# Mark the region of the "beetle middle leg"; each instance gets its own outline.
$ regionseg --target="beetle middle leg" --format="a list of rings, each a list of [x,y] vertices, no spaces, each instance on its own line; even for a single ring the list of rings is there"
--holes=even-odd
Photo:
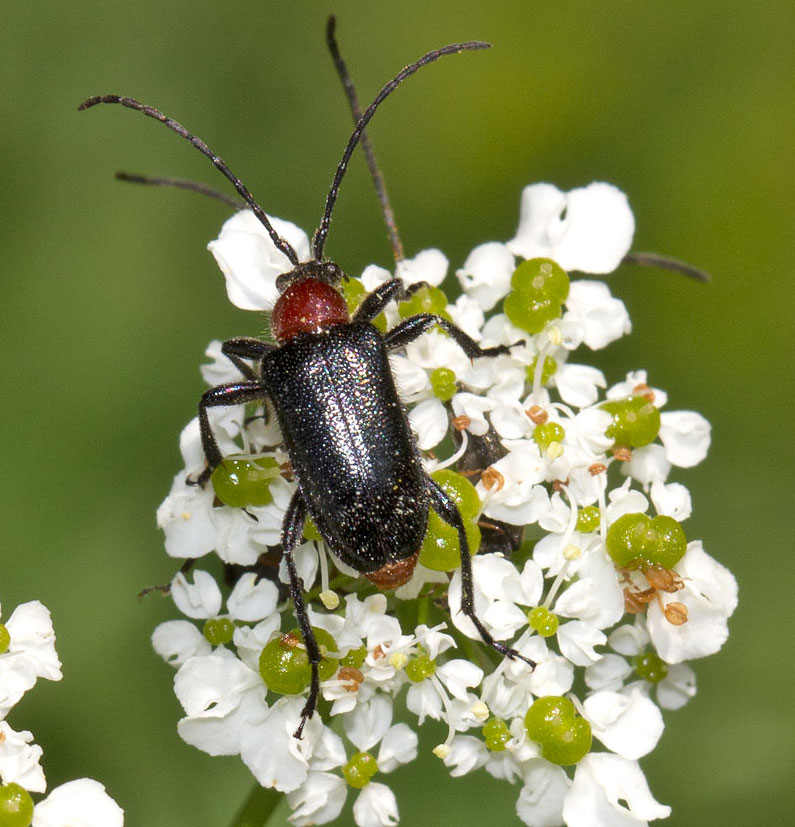
[[[310,623],[303,594],[303,585],[296,571],[293,553],[302,536],[306,513],[306,506],[299,488],[294,494],[285,515],[282,531],[282,546],[290,583],[290,593],[294,606],[295,613],[311,667],[311,680],[310,691],[305,705],[301,713],[301,720],[294,734],[295,738],[300,739],[307,720],[312,717],[316,708],[320,690],[319,669],[321,654]]]
[[[199,403],[199,413],[200,433],[203,447],[207,462],[207,466],[198,477],[196,484],[203,486],[210,477],[213,471],[221,462],[223,458],[211,428],[207,411],[210,407],[239,405],[264,399],[268,396],[267,388],[262,381],[251,381],[223,384],[209,389],[203,394]]]
[[[462,589],[460,609],[473,624],[484,642],[502,655],[511,659],[520,659],[528,664],[533,670],[537,666],[536,662],[522,655],[514,648],[495,640],[477,616],[474,606],[474,591],[471,559],[463,520],[456,505],[430,476],[427,481],[431,508],[447,523],[457,531],[460,546]]]
[[[435,314],[422,313],[409,317],[385,334],[386,347],[390,350],[405,346],[435,325],[440,327],[448,333],[470,359],[485,356],[495,356],[510,353],[510,347],[506,345],[500,345],[486,348],[482,348],[476,341],[453,323]]]

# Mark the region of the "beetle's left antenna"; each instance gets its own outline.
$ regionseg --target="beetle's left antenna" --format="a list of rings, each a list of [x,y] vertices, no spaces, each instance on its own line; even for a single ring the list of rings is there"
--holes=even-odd
[[[313,257],[315,261],[321,261],[333,209],[338,196],[339,187],[353,152],[357,145],[365,128],[384,99],[395,90],[401,82],[429,63],[433,62],[445,55],[456,54],[462,51],[490,48],[490,44],[478,41],[472,41],[460,44],[454,44],[429,52],[414,63],[406,67],[394,78],[385,85],[361,116],[349,140],[337,169],[327,197],[323,218],[313,238]]]
[[[214,165],[233,185],[238,193],[252,210],[271,238],[276,247],[287,257],[295,267],[300,261],[293,247],[277,233],[265,213],[239,178],[229,169],[228,165],[199,138],[191,133],[175,120],[166,116],[155,108],[144,104],[132,98],[114,95],[92,96],[79,105],[78,112],[100,104],[118,104],[140,112],[164,124],[173,131],[190,142],[194,147],[211,160]]]
[[[196,181],[166,177],[147,176],[140,174],[117,171],[114,176],[117,180],[155,187],[181,189],[204,195],[239,210],[245,209],[247,205],[243,202]]]

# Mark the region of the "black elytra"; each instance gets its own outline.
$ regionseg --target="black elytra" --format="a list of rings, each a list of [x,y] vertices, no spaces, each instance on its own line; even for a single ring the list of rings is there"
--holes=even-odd
[[[80,110],[102,103],[117,103],[157,119],[192,143],[229,179],[293,267],[276,280],[280,295],[274,308],[274,322],[282,309],[283,321],[273,325],[279,345],[246,337],[224,341],[222,351],[238,368],[246,379],[208,389],[199,402],[200,431],[207,464],[197,482],[203,486],[223,459],[209,422],[208,408],[271,400],[298,484],[282,523],[282,549],[290,580],[290,593],[311,666],[311,685],[295,735],[298,739],[316,707],[320,689],[318,667],[322,656],[310,625],[301,583],[292,554],[302,538],[305,517],[310,515],[332,554],[382,588],[394,588],[410,579],[426,530],[430,508],[457,531],[461,554],[462,595],[460,611],[471,620],[485,643],[507,657],[522,659],[532,668],[537,664],[492,637],[475,613],[472,567],[464,523],[456,505],[426,473],[389,365],[388,352],[401,348],[437,324],[444,329],[471,359],[509,352],[506,346],[483,348],[452,323],[439,316],[424,313],[407,318],[384,335],[371,323],[391,301],[407,298],[424,284],[405,286],[399,278],[392,279],[368,295],[350,319],[337,286],[346,276],[335,263],[323,260],[323,248],[339,186],[352,153],[379,104],[408,76],[441,56],[484,47],[488,44],[470,41],[430,52],[392,79],[358,119],[327,197],[324,216],[313,240],[313,260],[300,263],[293,247],[277,234],[261,207],[220,157],[176,121],[134,99],[111,94],[87,99]]]

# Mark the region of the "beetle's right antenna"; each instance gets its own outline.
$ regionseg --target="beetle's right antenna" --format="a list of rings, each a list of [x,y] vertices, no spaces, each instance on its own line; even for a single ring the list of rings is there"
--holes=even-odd
[[[666,270],[679,273],[700,282],[710,282],[710,275],[706,271],[689,264],[678,259],[651,252],[630,252],[622,259],[621,264],[632,264]]]
[[[313,239],[313,257],[315,261],[321,261],[333,209],[338,196],[339,187],[353,152],[361,137],[363,131],[384,99],[395,90],[400,83],[425,65],[435,61],[445,55],[458,53],[467,50],[476,50],[489,48],[490,44],[476,41],[454,44],[429,52],[414,63],[406,67],[394,78],[384,86],[360,118],[349,140],[337,169],[326,200],[324,215]]]
[[[155,108],[144,104],[132,98],[114,95],[92,96],[79,105],[78,112],[99,104],[118,104],[140,112],[162,123],[188,141],[212,162],[217,169],[232,183],[238,193],[252,210],[271,238],[274,244],[290,261],[295,267],[300,261],[293,247],[277,233],[265,213],[239,178],[235,176],[224,161],[209,148],[205,142],[192,134],[175,120],[166,116]]]
[[[364,129],[360,136],[360,141],[381,208],[396,263],[401,261],[405,258],[403,247],[399,236],[395,219],[386,188],[383,175],[378,165],[371,142]],[[336,69],[344,88],[355,124],[360,120],[362,114],[355,87],[340,52],[335,34],[336,26],[336,19],[333,14],[327,19],[326,40]]]

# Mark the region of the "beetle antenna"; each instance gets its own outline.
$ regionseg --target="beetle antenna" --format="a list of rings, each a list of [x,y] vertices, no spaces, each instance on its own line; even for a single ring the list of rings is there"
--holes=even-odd
[[[156,177],[118,171],[114,177],[121,181],[157,187],[182,189],[194,192],[210,197],[238,210],[245,209],[246,205],[243,201],[234,198],[201,183],[189,180],[166,177]]]
[[[677,272],[690,278],[703,283],[709,282],[711,277],[708,272],[675,258],[670,257],[655,253],[645,252],[630,252],[622,260],[621,264],[632,264]]]
[[[300,261],[293,247],[277,233],[265,213],[239,178],[235,176],[224,161],[209,148],[205,142],[192,134],[175,120],[166,116],[155,108],[144,104],[132,98],[114,95],[93,96],[82,102],[77,111],[81,111],[99,104],[120,104],[125,107],[138,111],[164,124],[173,131],[190,142],[194,147],[211,160],[214,165],[233,185],[238,193],[252,210],[271,238],[276,247],[287,257],[295,267]]]
[[[378,165],[371,142],[366,132],[362,130],[360,137],[361,148],[365,156],[381,209],[396,263],[404,259],[404,251],[398,232],[394,214],[390,202],[383,175]],[[326,39],[335,67],[343,86],[355,124],[360,120],[362,113],[355,87],[339,49],[335,34],[336,26],[336,18],[332,13],[327,20]]]
[[[396,89],[399,84],[426,64],[433,62],[445,55],[458,53],[467,50],[475,50],[489,48],[490,44],[476,41],[454,44],[427,53],[416,62],[406,67],[394,78],[384,86],[359,119],[346,147],[341,160],[338,166],[327,197],[323,218],[313,238],[313,254],[315,262],[321,260],[329,228],[331,215],[338,195],[339,187],[353,152],[361,137],[362,133],[383,100]]]

